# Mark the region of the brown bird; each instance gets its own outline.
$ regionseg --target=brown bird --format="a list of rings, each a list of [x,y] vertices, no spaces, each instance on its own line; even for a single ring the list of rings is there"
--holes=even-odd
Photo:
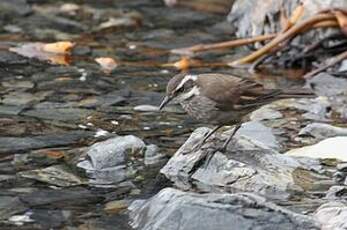
[[[309,92],[290,90],[285,91],[280,89],[267,89],[261,84],[248,79],[244,79],[228,74],[219,74],[209,73],[207,74],[199,74],[195,75],[185,74],[179,74],[173,77],[167,84],[166,95],[159,107],[160,110],[172,100],[180,103],[184,110],[193,118],[203,123],[216,125],[211,131],[205,134],[201,142],[194,147],[193,150],[198,149],[205,143],[208,138],[220,128],[225,125],[235,125],[234,129],[231,135],[225,142],[222,147],[217,150],[225,151],[229,143],[237,131],[241,126],[245,116],[246,115],[264,105],[283,98],[298,97],[313,95]]]

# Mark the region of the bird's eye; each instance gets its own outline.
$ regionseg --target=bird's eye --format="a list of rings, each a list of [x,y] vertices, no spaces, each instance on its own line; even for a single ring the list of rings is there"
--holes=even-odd
[[[176,93],[180,93],[184,91],[184,87],[179,88],[176,92]]]

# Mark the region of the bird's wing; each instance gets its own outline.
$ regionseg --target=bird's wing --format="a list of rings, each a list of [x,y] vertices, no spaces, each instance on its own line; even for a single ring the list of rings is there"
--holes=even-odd
[[[251,80],[243,79],[231,75],[217,74],[204,74],[199,76],[198,84],[205,86],[200,88],[201,90],[201,94],[215,101],[217,104],[218,109],[225,110],[236,110],[248,108],[257,107],[268,103],[274,100],[276,100],[278,95],[281,94],[281,90],[266,89],[260,84]]]

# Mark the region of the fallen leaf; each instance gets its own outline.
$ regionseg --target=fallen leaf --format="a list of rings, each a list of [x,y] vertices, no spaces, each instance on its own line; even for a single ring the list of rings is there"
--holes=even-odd
[[[304,13],[305,7],[304,9],[304,5],[301,1],[300,4],[296,7],[292,13],[290,18],[289,20],[292,25],[296,24],[303,15]]]
[[[62,41],[60,42],[44,44],[43,45],[42,49],[43,51],[58,54],[65,54],[70,53],[70,52],[74,45],[74,43],[67,41]]]
[[[48,61],[53,64],[69,65],[70,61],[70,57],[69,53],[72,48],[75,44],[71,42],[67,42],[47,43],[49,44],[43,43],[38,42],[36,43],[26,43],[21,45],[17,47],[11,47],[9,50],[25,57],[32,58],[36,58],[40,60],[44,60]]]
[[[117,63],[113,58],[107,57],[98,57],[100,58],[96,58],[95,61],[100,65],[103,72],[107,73],[111,73],[113,69],[114,70],[118,65]]]
[[[190,59],[186,57],[182,57],[180,61],[179,59],[179,61],[174,63],[173,66],[180,70],[186,70],[190,68],[191,62],[190,64]]]

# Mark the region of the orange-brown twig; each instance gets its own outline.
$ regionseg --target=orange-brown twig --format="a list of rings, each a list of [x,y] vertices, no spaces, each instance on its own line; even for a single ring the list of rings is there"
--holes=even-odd
[[[271,34],[267,35],[262,35],[250,38],[245,38],[234,40],[216,43],[208,44],[200,44],[189,47],[171,50],[172,53],[180,54],[185,55],[190,55],[194,53],[199,52],[216,49],[229,48],[245,45],[268,40],[273,38],[277,35],[275,34]]]
[[[251,62],[257,59],[261,56],[265,54],[269,51],[277,46],[281,43],[293,37],[297,34],[311,27],[315,24],[322,22],[322,21],[333,20],[336,18],[333,14],[317,14],[319,15],[315,15],[308,19],[300,23],[295,25],[285,32],[277,36],[270,42],[266,45],[260,49],[245,57],[230,63],[231,66],[235,66],[240,65]]]

